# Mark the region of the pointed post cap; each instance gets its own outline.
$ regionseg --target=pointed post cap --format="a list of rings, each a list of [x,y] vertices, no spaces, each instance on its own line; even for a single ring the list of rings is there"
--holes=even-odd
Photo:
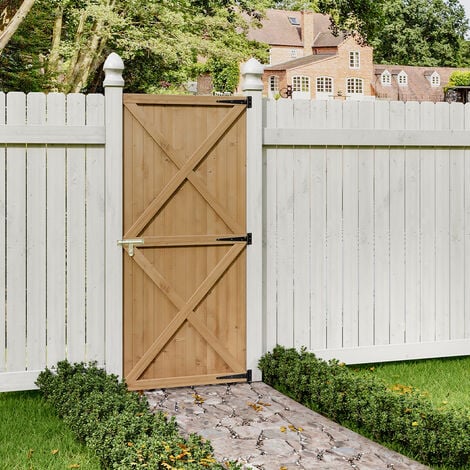
[[[262,74],[263,76],[264,69],[263,65],[255,58],[251,58],[243,65],[242,70],[242,78],[243,76],[242,89],[244,91],[262,91],[263,89]]]
[[[103,83],[104,87],[112,86],[113,87],[124,87],[124,80],[122,76],[122,73],[124,69],[124,65],[123,61],[119,55],[113,52],[107,57],[107,58],[103,66],[104,74],[105,72],[105,79]]]

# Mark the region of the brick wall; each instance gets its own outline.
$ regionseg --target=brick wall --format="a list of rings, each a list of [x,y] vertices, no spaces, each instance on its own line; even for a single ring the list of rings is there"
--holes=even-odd
[[[371,47],[363,46],[358,45],[354,39],[351,37],[345,40],[338,48],[338,52],[336,56],[284,71],[266,71],[263,77],[265,88],[265,94],[268,95],[268,84],[269,76],[276,75],[280,77],[280,89],[292,83],[292,77],[299,75],[304,75],[310,77],[311,98],[316,99],[316,78],[322,76],[327,76],[333,78],[334,95],[337,95],[339,91],[344,97],[347,93],[346,82],[348,78],[363,78],[363,93],[365,97],[374,95],[372,85],[375,79],[373,63],[373,52]],[[360,55],[360,65],[359,69],[350,69],[349,58],[350,51],[359,51]]]

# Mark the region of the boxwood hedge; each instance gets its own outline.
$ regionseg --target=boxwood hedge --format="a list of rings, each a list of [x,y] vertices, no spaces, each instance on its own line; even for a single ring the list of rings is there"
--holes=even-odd
[[[378,442],[396,444],[402,449],[407,449],[409,455],[427,465],[444,465],[451,468],[470,468],[470,416],[468,410],[438,408],[417,392],[398,393],[389,390],[384,382],[377,378],[356,373],[337,361],[324,361],[304,349],[299,351],[278,346],[273,351],[264,355],[259,362],[264,381],[299,402],[339,423],[361,430],[367,435]]]
[[[40,373],[36,383],[47,401],[51,403],[59,415],[72,430],[77,438],[95,451],[105,469],[140,469],[159,468],[212,469],[241,468],[236,464],[228,462],[223,465],[215,461],[210,443],[199,436],[191,434],[187,440],[179,434],[174,418],[168,419],[161,413],[154,414],[150,411],[145,396],[127,390],[125,383],[92,364],[77,363],[71,364],[67,361],[60,361],[54,370],[48,369]]]

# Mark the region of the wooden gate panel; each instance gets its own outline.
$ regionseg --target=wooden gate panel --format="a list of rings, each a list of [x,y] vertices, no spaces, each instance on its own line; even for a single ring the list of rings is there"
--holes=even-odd
[[[245,241],[220,241],[219,238],[246,236],[245,216],[245,125],[244,106],[221,104],[214,99],[200,99],[176,97],[145,97],[127,94],[125,98],[124,183],[124,246],[129,255],[125,257],[125,310],[124,335],[125,375],[130,388],[136,389],[220,382],[222,376],[245,373],[246,274]],[[139,245],[128,244],[138,238]],[[224,381],[244,380],[239,378]]]

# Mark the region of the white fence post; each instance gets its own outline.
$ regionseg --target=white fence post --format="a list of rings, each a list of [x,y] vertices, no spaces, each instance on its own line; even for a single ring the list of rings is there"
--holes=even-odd
[[[122,130],[123,123],[122,116],[122,98],[124,82],[122,75],[124,68],[123,60],[115,53],[110,53],[104,65],[105,79],[103,85],[105,89],[105,118],[106,140],[105,149],[106,167],[105,216],[106,272],[105,276],[106,282],[105,307],[106,311],[106,344],[105,348],[106,366],[107,371],[121,376],[123,360],[122,336],[122,318],[123,314],[122,289],[122,250],[117,245],[117,241],[122,235]]]
[[[252,244],[247,251],[247,368],[252,370],[254,381],[261,380],[261,372],[258,368],[257,363],[264,351],[263,322],[263,239],[262,212],[263,208],[262,199],[262,97],[263,83],[261,78],[263,73],[263,67],[256,59],[252,58],[242,67],[242,90],[245,95],[250,95],[252,100],[252,106],[247,112],[247,231],[252,233],[253,239]]]

